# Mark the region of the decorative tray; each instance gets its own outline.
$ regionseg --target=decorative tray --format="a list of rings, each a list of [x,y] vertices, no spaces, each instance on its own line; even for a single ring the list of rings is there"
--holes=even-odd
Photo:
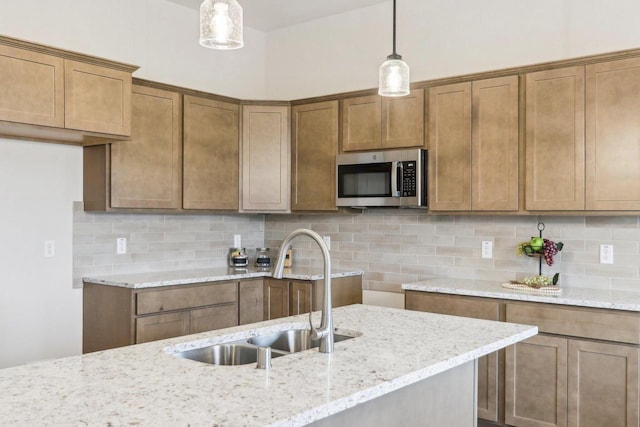
[[[562,288],[555,286],[543,286],[536,288],[524,284],[516,283],[504,283],[500,286],[506,288],[523,292],[535,295],[541,295],[556,296],[562,294]]]

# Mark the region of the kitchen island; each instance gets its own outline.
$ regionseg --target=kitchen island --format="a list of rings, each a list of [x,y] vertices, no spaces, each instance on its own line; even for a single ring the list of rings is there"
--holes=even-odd
[[[0,420],[10,425],[108,425],[275,426],[338,425],[361,408],[384,410],[395,418],[437,402],[441,412],[468,414],[464,425],[475,426],[475,359],[535,335],[537,327],[361,305],[334,308],[334,319],[337,330],[357,337],[336,344],[334,353],[323,354],[314,349],[274,358],[270,370],[255,369],[255,364],[236,366],[217,366],[179,358],[170,354],[181,350],[240,339],[275,331],[308,326],[307,315],[296,316],[131,346],[67,358],[0,370],[0,386],[3,391]],[[451,373],[463,382],[448,384]],[[401,394],[414,391],[416,387],[425,389],[425,393]],[[385,399],[401,396],[400,404]],[[422,425],[453,425],[449,424],[432,424],[427,417]],[[384,419],[379,417],[380,425],[385,425]]]

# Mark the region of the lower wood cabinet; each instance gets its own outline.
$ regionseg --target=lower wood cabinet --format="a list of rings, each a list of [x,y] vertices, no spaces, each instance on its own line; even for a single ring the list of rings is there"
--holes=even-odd
[[[239,284],[239,324],[242,325],[257,322],[264,320],[263,310],[264,302],[264,282],[263,278],[258,280],[253,280],[241,281]]]
[[[437,295],[419,292],[406,292],[406,308],[412,310],[468,317],[489,320],[500,320],[499,302],[475,298],[463,298],[445,295]],[[477,411],[480,418],[492,421],[498,421],[499,395],[499,376],[498,363],[500,353],[496,352],[478,359],[477,388]]]
[[[239,321],[238,306],[238,296],[239,282],[213,282],[190,285],[170,286],[158,288],[134,289],[88,283],[84,283],[83,296],[83,353],[101,350],[217,329],[238,325]]]
[[[324,294],[324,280],[307,281],[280,279],[264,279],[264,321],[292,315],[302,314],[322,309]],[[338,307],[353,304],[362,304],[362,276],[351,276],[332,279],[332,307]]]
[[[83,353],[91,352],[240,325],[305,313],[321,309],[323,298],[323,280],[308,281],[265,278],[257,278],[238,281],[215,282],[139,289],[133,289],[85,282],[83,292]],[[362,303],[362,280],[361,275],[332,279],[332,302],[334,307]]]
[[[567,426],[567,339],[550,336],[538,335],[506,349],[505,369],[505,422],[510,425],[519,426]]]
[[[406,309],[535,325],[539,328],[540,334],[507,348],[502,359],[501,352],[486,356],[478,361],[478,416],[501,425],[532,427],[568,426],[573,427],[638,426],[640,422],[639,372],[640,316],[634,312],[565,306],[552,304],[514,302],[506,300],[406,291]],[[496,389],[491,388],[495,381]]]

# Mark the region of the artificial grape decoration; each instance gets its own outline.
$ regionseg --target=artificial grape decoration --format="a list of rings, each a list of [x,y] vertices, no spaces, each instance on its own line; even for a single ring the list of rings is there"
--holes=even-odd
[[[546,262],[548,266],[552,266],[554,262],[553,257],[555,255],[559,252],[558,248],[556,243],[550,240],[544,238],[543,253]]]

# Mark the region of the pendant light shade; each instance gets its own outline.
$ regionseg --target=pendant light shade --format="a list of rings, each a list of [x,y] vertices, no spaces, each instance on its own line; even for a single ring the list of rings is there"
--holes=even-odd
[[[242,8],[236,0],[205,0],[201,3],[200,10],[200,44],[208,48],[228,50],[241,48],[244,44],[243,39],[243,13]]]
[[[410,92],[410,70],[408,65],[403,61],[401,56],[396,53],[396,0],[393,0],[393,53],[387,57],[387,60],[380,66],[379,73],[379,95],[391,97],[408,95]]]

